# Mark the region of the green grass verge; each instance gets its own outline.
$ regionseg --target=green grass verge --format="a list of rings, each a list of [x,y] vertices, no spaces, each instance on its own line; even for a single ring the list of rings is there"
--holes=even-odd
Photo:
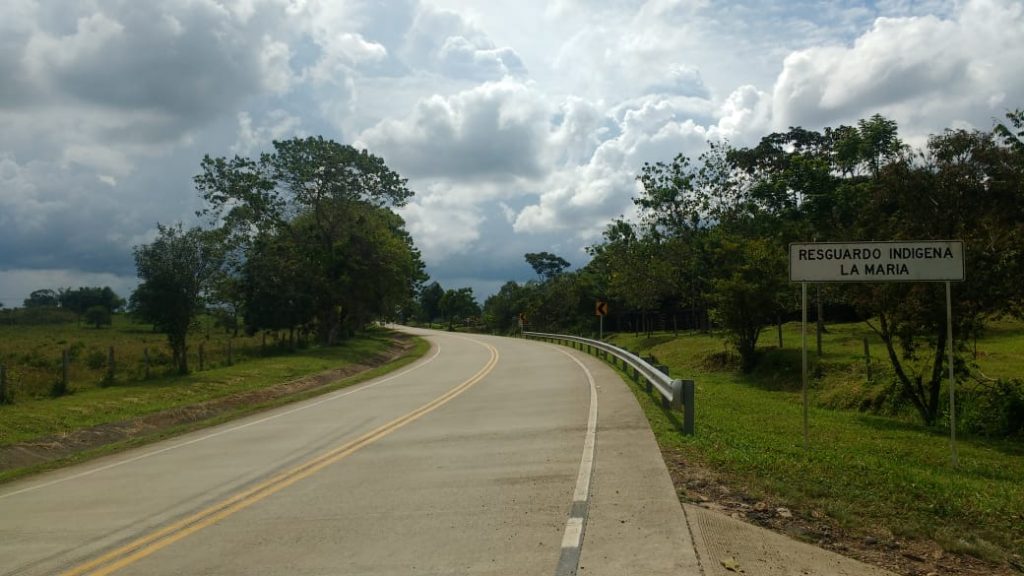
[[[364,361],[369,356],[385,352],[390,340],[387,331],[379,330],[354,338],[337,347],[310,349],[292,355],[253,360],[242,365],[224,367],[176,378],[168,377],[129,385],[90,389],[56,399],[38,400],[0,407],[0,446],[60,434],[107,423],[119,422],[172,408],[181,407],[272,386],[297,378]],[[43,470],[53,468],[224,422],[262,410],[333,391],[371,379],[401,368],[422,357],[429,349],[429,342],[415,337],[413,347],[396,360],[324,386],[268,401],[240,406],[203,421],[169,428],[141,437],[88,450],[54,462],[0,473],[0,482]]]
[[[662,448],[713,469],[726,481],[752,494],[773,497],[800,511],[823,511],[851,531],[874,535],[886,530],[899,537],[933,539],[947,550],[996,560],[1024,552],[1024,442],[961,437],[958,446],[961,466],[952,469],[947,431],[920,425],[909,417],[894,417],[813,406],[809,412],[810,450],[803,449],[798,326],[787,326],[788,349],[776,350],[753,375],[743,375],[714,361],[724,351],[721,337],[697,334],[673,335],[658,334],[650,338],[620,335],[613,339],[618,345],[652,354],[670,367],[674,376],[696,380],[696,436],[684,437],[678,431],[678,416],[668,413],[643,392],[637,394]],[[864,325],[829,326],[822,363],[824,375],[814,391],[816,399],[864,382],[861,332],[868,333]],[[979,344],[979,363],[993,374],[1014,375],[1024,349],[1021,325],[1004,325]],[[991,362],[999,353],[1008,356],[1007,362]],[[809,336],[812,358],[815,340]]]
[[[109,352],[113,347],[115,358],[114,382],[121,384],[144,380],[147,354],[150,376],[155,377],[174,374],[175,370],[165,334],[154,331],[151,325],[138,323],[123,314],[116,314],[112,326],[97,329],[83,324],[0,325],[0,364],[6,367],[8,389],[17,403],[48,397],[54,385],[62,376],[62,352],[67,351],[69,356],[68,379],[70,388],[84,390],[104,386],[109,375]],[[289,354],[288,332],[271,332],[248,336],[240,333],[237,337],[217,326],[211,317],[201,316],[189,336],[189,361],[191,370],[199,368],[201,347],[204,368],[210,369],[229,365],[229,347],[231,363],[238,364],[272,355]]]

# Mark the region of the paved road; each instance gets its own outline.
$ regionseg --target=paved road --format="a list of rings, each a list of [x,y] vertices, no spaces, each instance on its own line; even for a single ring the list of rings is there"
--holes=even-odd
[[[257,575],[262,574],[551,574],[572,572],[579,561],[579,574],[699,574],[688,526],[651,436],[624,384],[598,360],[552,345],[516,340],[419,331],[435,345],[424,359],[398,373],[353,388],[140,449],[0,487],[0,575],[171,574]]]

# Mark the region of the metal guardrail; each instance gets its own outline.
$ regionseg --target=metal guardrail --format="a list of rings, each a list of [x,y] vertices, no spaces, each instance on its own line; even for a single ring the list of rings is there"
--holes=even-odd
[[[573,346],[592,354],[596,353],[603,354],[604,360],[610,360],[614,366],[616,359],[620,361],[624,370],[636,381],[642,376],[649,394],[656,390],[662,398],[663,406],[683,411],[682,433],[689,435],[694,435],[695,391],[694,381],[673,379],[667,373],[667,368],[657,366],[629,351],[601,341],[568,335],[531,332],[524,332],[522,337],[551,341],[557,343],[569,343]]]

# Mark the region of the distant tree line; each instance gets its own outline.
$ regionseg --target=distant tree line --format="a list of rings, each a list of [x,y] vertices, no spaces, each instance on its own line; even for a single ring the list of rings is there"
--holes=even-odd
[[[799,311],[799,295],[788,279],[788,244],[797,241],[963,240],[967,280],[954,286],[953,334],[958,348],[957,370],[964,376],[970,368],[962,353],[967,343],[984,329],[987,320],[1004,315],[1024,316],[1024,113],[1015,110],[991,131],[950,129],[929,138],[926,145],[916,149],[899,139],[897,123],[878,115],[847,125],[815,131],[796,127],[766,136],[755,146],[743,149],[716,142],[695,162],[681,154],[672,161],[645,164],[638,175],[637,220],[616,219],[605,229],[603,241],[589,248],[590,263],[569,273],[554,255],[526,255],[539,279],[523,284],[508,282],[484,303],[483,317],[489,329],[506,334],[515,329],[520,314],[537,330],[595,333],[594,301],[608,300],[616,327],[651,331],[656,320],[685,318],[687,327],[707,327],[710,321],[724,330],[748,372],[758,364],[758,340],[765,328]],[[941,414],[940,388],[945,367],[946,319],[942,284],[882,283],[826,286],[826,298],[865,320],[884,342],[900,395],[914,406],[925,423],[934,424]]]
[[[46,288],[35,290],[24,300],[22,309],[8,309],[0,310],[0,324],[56,324],[83,321],[98,328],[102,326],[111,324],[113,314],[123,309],[126,301],[120,297],[109,287],[81,287],[74,289],[69,287],[56,290]]]
[[[438,321],[446,326],[448,330],[455,330],[457,326],[475,327],[481,324],[481,308],[474,295],[472,288],[466,287],[455,289],[444,289],[439,282],[435,281],[422,287],[417,298],[403,312],[403,320],[430,325]]]

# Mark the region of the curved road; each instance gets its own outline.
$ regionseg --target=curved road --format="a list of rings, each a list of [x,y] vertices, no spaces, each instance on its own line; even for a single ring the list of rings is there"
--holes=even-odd
[[[564,348],[521,340],[410,330],[428,338],[434,346],[425,358],[399,372],[362,385],[157,444],[0,487],[0,575],[201,574],[234,575],[496,574],[597,574],[699,574],[687,524],[646,422],[627,388],[609,368],[591,357]]]

